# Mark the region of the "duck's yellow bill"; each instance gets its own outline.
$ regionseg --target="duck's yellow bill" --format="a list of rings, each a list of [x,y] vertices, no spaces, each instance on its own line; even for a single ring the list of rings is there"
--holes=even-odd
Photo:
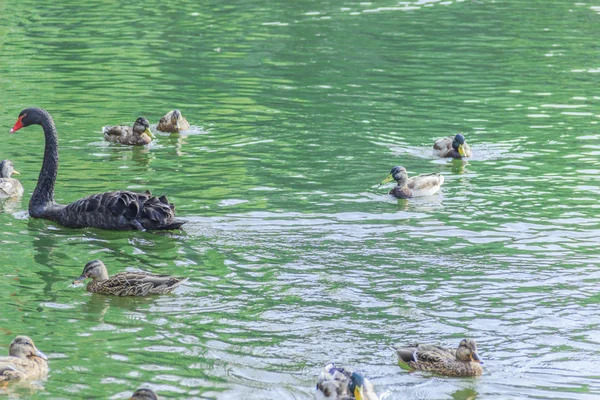
[[[13,174],[18,175],[20,175],[20,173],[18,172],[19,171],[13,170]]]
[[[466,151],[464,145],[465,144],[462,144],[458,146],[458,151],[461,157],[466,157]]]
[[[144,132],[145,133],[150,137],[154,139],[155,137],[155,136],[151,131],[149,128],[146,128]]]
[[[381,181],[380,185],[386,184],[387,183],[393,180],[394,180],[393,176],[394,175],[390,174],[382,181]]]
[[[72,282],[74,284],[78,284],[82,282],[86,279],[86,277],[82,275]]]
[[[356,400],[363,400],[362,388],[356,386],[354,392],[354,396]]]

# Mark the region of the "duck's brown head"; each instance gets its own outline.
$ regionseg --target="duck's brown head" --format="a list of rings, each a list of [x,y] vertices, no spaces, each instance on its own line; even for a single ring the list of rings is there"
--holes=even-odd
[[[95,280],[104,280],[108,279],[108,273],[106,267],[102,261],[98,260],[94,260],[89,262],[85,265],[82,273],[72,284],[77,284],[83,281],[88,278]]]
[[[456,352],[456,358],[461,361],[466,362],[478,362],[483,365],[482,359],[479,356],[477,352],[477,345],[474,339],[463,339],[460,343],[458,348]]]
[[[47,360],[47,356],[37,349],[32,339],[26,336],[18,336],[10,343],[9,354],[10,356],[22,358],[26,358],[34,356]]]

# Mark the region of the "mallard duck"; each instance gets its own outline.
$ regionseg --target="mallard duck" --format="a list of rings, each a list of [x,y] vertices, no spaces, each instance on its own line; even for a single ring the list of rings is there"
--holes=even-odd
[[[44,378],[47,374],[48,370],[47,357],[40,351],[36,347],[32,339],[26,336],[17,336],[11,343],[9,349],[9,356],[4,356],[0,357],[0,382],[5,382],[15,380]]]
[[[107,126],[103,127],[103,132],[105,140],[128,145],[148,145],[155,137],[149,128],[149,123],[147,119],[143,117],[138,117],[132,127],[126,126]]]
[[[379,400],[373,386],[369,380],[365,378],[363,374],[355,371],[353,372],[335,366],[334,363],[328,363],[323,369],[318,379],[315,395],[315,400]]]
[[[398,198],[405,199],[413,197],[426,196],[436,193],[444,182],[444,176],[437,173],[425,174],[409,178],[408,177],[406,169],[400,165],[393,168],[390,173],[379,185],[382,185],[391,181],[395,180],[398,184],[388,193]]]
[[[33,125],[39,125],[43,128],[45,139],[45,146],[44,157],[37,184],[29,202],[29,215],[33,218],[42,218],[50,220],[70,228],[92,227],[117,230],[167,230],[178,229],[186,222],[175,218],[175,206],[167,201],[166,196],[154,197],[147,191],[143,193],[138,193],[125,190],[101,193],[85,197],[66,205],[56,203],[54,196],[54,191],[58,170],[58,136],[53,119],[47,111],[39,108],[27,108],[20,113],[17,121],[9,132],[14,133],[25,127]]]
[[[121,272],[109,278],[106,267],[102,261],[98,260],[93,260],[86,264],[81,275],[72,284],[78,284],[90,277],[93,280],[87,284],[86,288],[88,292],[119,296],[143,296],[153,294],[163,294],[168,293],[189,279],[164,275],[158,275],[145,272]]]
[[[415,344],[404,347],[393,346],[399,359],[399,362],[407,364],[409,368],[416,370],[429,371],[437,374],[449,376],[478,376],[482,374],[483,370],[481,366],[483,363],[477,352],[477,346],[475,340],[471,339],[463,339],[460,343],[457,349],[448,349],[433,345],[421,344]]]
[[[157,130],[164,132],[176,132],[185,131],[190,129],[190,125],[188,121],[184,118],[179,110],[175,109],[175,110],[170,111],[164,116],[160,120],[157,126]]]
[[[7,198],[17,196],[21,196],[23,193],[23,188],[19,180],[10,177],[12,174],[19,175],[19,173],[14,168],[13,162],[10,160],[2,160],[0,163],[0,198]]]
[[[129,400],[158,400],[158,397],[154,391],[150,389],[139,389],[134,392],[132,396]]]
[[[434,143],[433,147],[435,155],[440,157],[445,158],[449,157],[459,159],[463,157],[472,157],[472,152],[470,146],[466,142],[465,137],[461,134],[457,134],[454,136],[450,136],[443,138],[439,139]]]

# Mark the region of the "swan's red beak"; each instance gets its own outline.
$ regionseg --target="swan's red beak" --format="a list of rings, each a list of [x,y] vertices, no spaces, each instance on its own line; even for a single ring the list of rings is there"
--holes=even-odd
[[[22,115],[21,117],[20,115],[17,121],[9,132],[9,134],[11,134],[19,130],[23,127],[22,120],[23,119],[25,115]]]

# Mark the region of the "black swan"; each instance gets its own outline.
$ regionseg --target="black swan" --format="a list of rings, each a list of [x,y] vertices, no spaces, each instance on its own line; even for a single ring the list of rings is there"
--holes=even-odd
[[[45,136],[45,146],[44,159],[36,187],[29,203],[29,213],[31,217],[48,219],[70,228],[93,227],[116,230],[170,230],[179,228],[186,222],[175,218],[174,206],[168,202],[166,196],[154,197],[149,192],[141,193],[126,191],[107,192],[93,195],[83,198],[67,205],[56,204],[54,197],[54,189],[58,168],[58,135],[52,118],[48,112],[39,108],[27,108],[20,113],[17,121],[10,131],[11,134],[30,125],[37,124],[42,126]]]

